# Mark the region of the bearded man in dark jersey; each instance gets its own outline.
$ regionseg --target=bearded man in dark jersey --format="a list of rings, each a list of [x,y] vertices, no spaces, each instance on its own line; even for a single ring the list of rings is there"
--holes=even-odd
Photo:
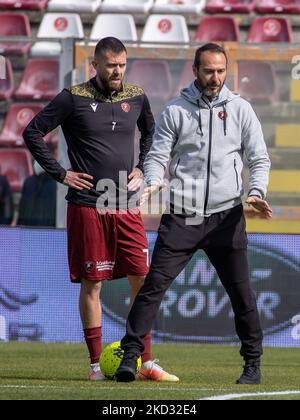
[[[86,342],[91,359],[90,380],[105,380],[99,366],[99,360],[102,349],[101,341],[102,315],[101,302],[99,298],[103,280],[111,280],[127,276],[131,287],[131,303],[133,301],[143,283],[148,270],[149,262],[148,245],[139,209],[132,197],[141,186],[143,179],[143,163],[152,143],[155,123],[147,97],[143,89],[123,82],[127,61],[127,51],[122,42],[115,38],[110,37],[100,40],[96,47],[93,65],[97,75],[87,82],[64,90],[41,112],[34,118],[24,132],[24,139],[33,156],[49,175],[70,188],[66,197],[68,204],[67,227],[68,237],[68,252],[71,282],[81,283],[80,298],[80,313]],[[62,129],[68,146],[68,155],[72,169],[67,171],[53,158],[42,138],[60,125]],[[165,372],[158,364],[151,360],[151,336],[150,331],[145,340],[145,350],[142,356],[143,362],[139,378],[159,381],[177,381],[178,378]],[[136,125],[141,133],[139,163],[134,167],[134,147]],[[117,193],[113,198],[106,185],[113,182]],[[126,205],[124,210],[124,193]]]

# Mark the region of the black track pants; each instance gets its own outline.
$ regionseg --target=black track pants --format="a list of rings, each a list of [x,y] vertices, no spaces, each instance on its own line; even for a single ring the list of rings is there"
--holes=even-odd
[[[150,270],[144,285],[141,289],[133,305],[128,317],[126,334],[122,341],[122,349],[140,353],[144,350],[143,339],[151,329],[166,291],[175,279],[185,267],[198,249],[203,249],[216,270],[223,285],[230,298],[235,316],[236,331],[242,343],[241,354],[245,359],[256,358],[260,357],[262,353],[262,344],[263,336],[254,293],[251,289],[249,275],[247,253],[247,241],[243,209],[241,205],[234,208],[211,216],[198,225],[187,225],[185,215],[163,214],[154,250]]]

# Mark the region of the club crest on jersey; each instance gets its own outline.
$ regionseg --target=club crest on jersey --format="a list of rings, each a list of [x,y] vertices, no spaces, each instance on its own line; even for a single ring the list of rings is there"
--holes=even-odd
[[[131,109],[130,105],[127,103],[122,103],[121,106],[122,110],[127,113],[129,113]]]
[[[227,112],[223,111],[221,111],[220,113],[219,111],[218,117],[223,121],[228,118],[228,116]]]
[[[93,262],[88,261],[86,262],[85,263],[85,269],[87,272],[91,272],[94,268],[94,266]]]
[[[94,103],[96,102],[90,104],[90,105],[94,113],[96,112],[98,107],[98,103]]]

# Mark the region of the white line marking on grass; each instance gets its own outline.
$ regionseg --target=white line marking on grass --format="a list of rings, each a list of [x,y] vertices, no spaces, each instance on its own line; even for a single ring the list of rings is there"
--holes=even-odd
[[[135,387],[117,387],[119,386],[113,387],[107,387],[103,386],[98,388],[104,390],[118,390],[141,391],[155,391],[159,390],[164,391],[175,391],[179,392],[186,391],[193,392],[191,391],[200,392],[210,392],[214,391],[214,392],[218,391],[219,392],[226,391],[225,389],[205,388],[184,388],[180,387],[176,388],[164,387],[143,388]],[[73,390],[79,389],[90,390],[89,384],[86,386],[72,386],[40,385],[0,385],[0,389],[42,389],[68,389],[66,390],[75,389]],[[100,385],[99,383],[96,385]]]
[[[246,397],[268,396],[274,396],[295,395],[300,395],[300,391],[283,391],[281,392],[265,392],[251,393],[231,394],[223,395],[208,397],[200,399],[201,400],[231,400]]]

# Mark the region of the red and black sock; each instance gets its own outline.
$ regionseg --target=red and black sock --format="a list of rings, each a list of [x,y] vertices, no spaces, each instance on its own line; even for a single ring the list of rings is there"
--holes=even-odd
[[[92,364],[99,363],[99,361],[102,349],[102,329],[101,327],[98,327],[94,328],[84,329],[84,335],[85,339],[89,352],[91,363]]]

